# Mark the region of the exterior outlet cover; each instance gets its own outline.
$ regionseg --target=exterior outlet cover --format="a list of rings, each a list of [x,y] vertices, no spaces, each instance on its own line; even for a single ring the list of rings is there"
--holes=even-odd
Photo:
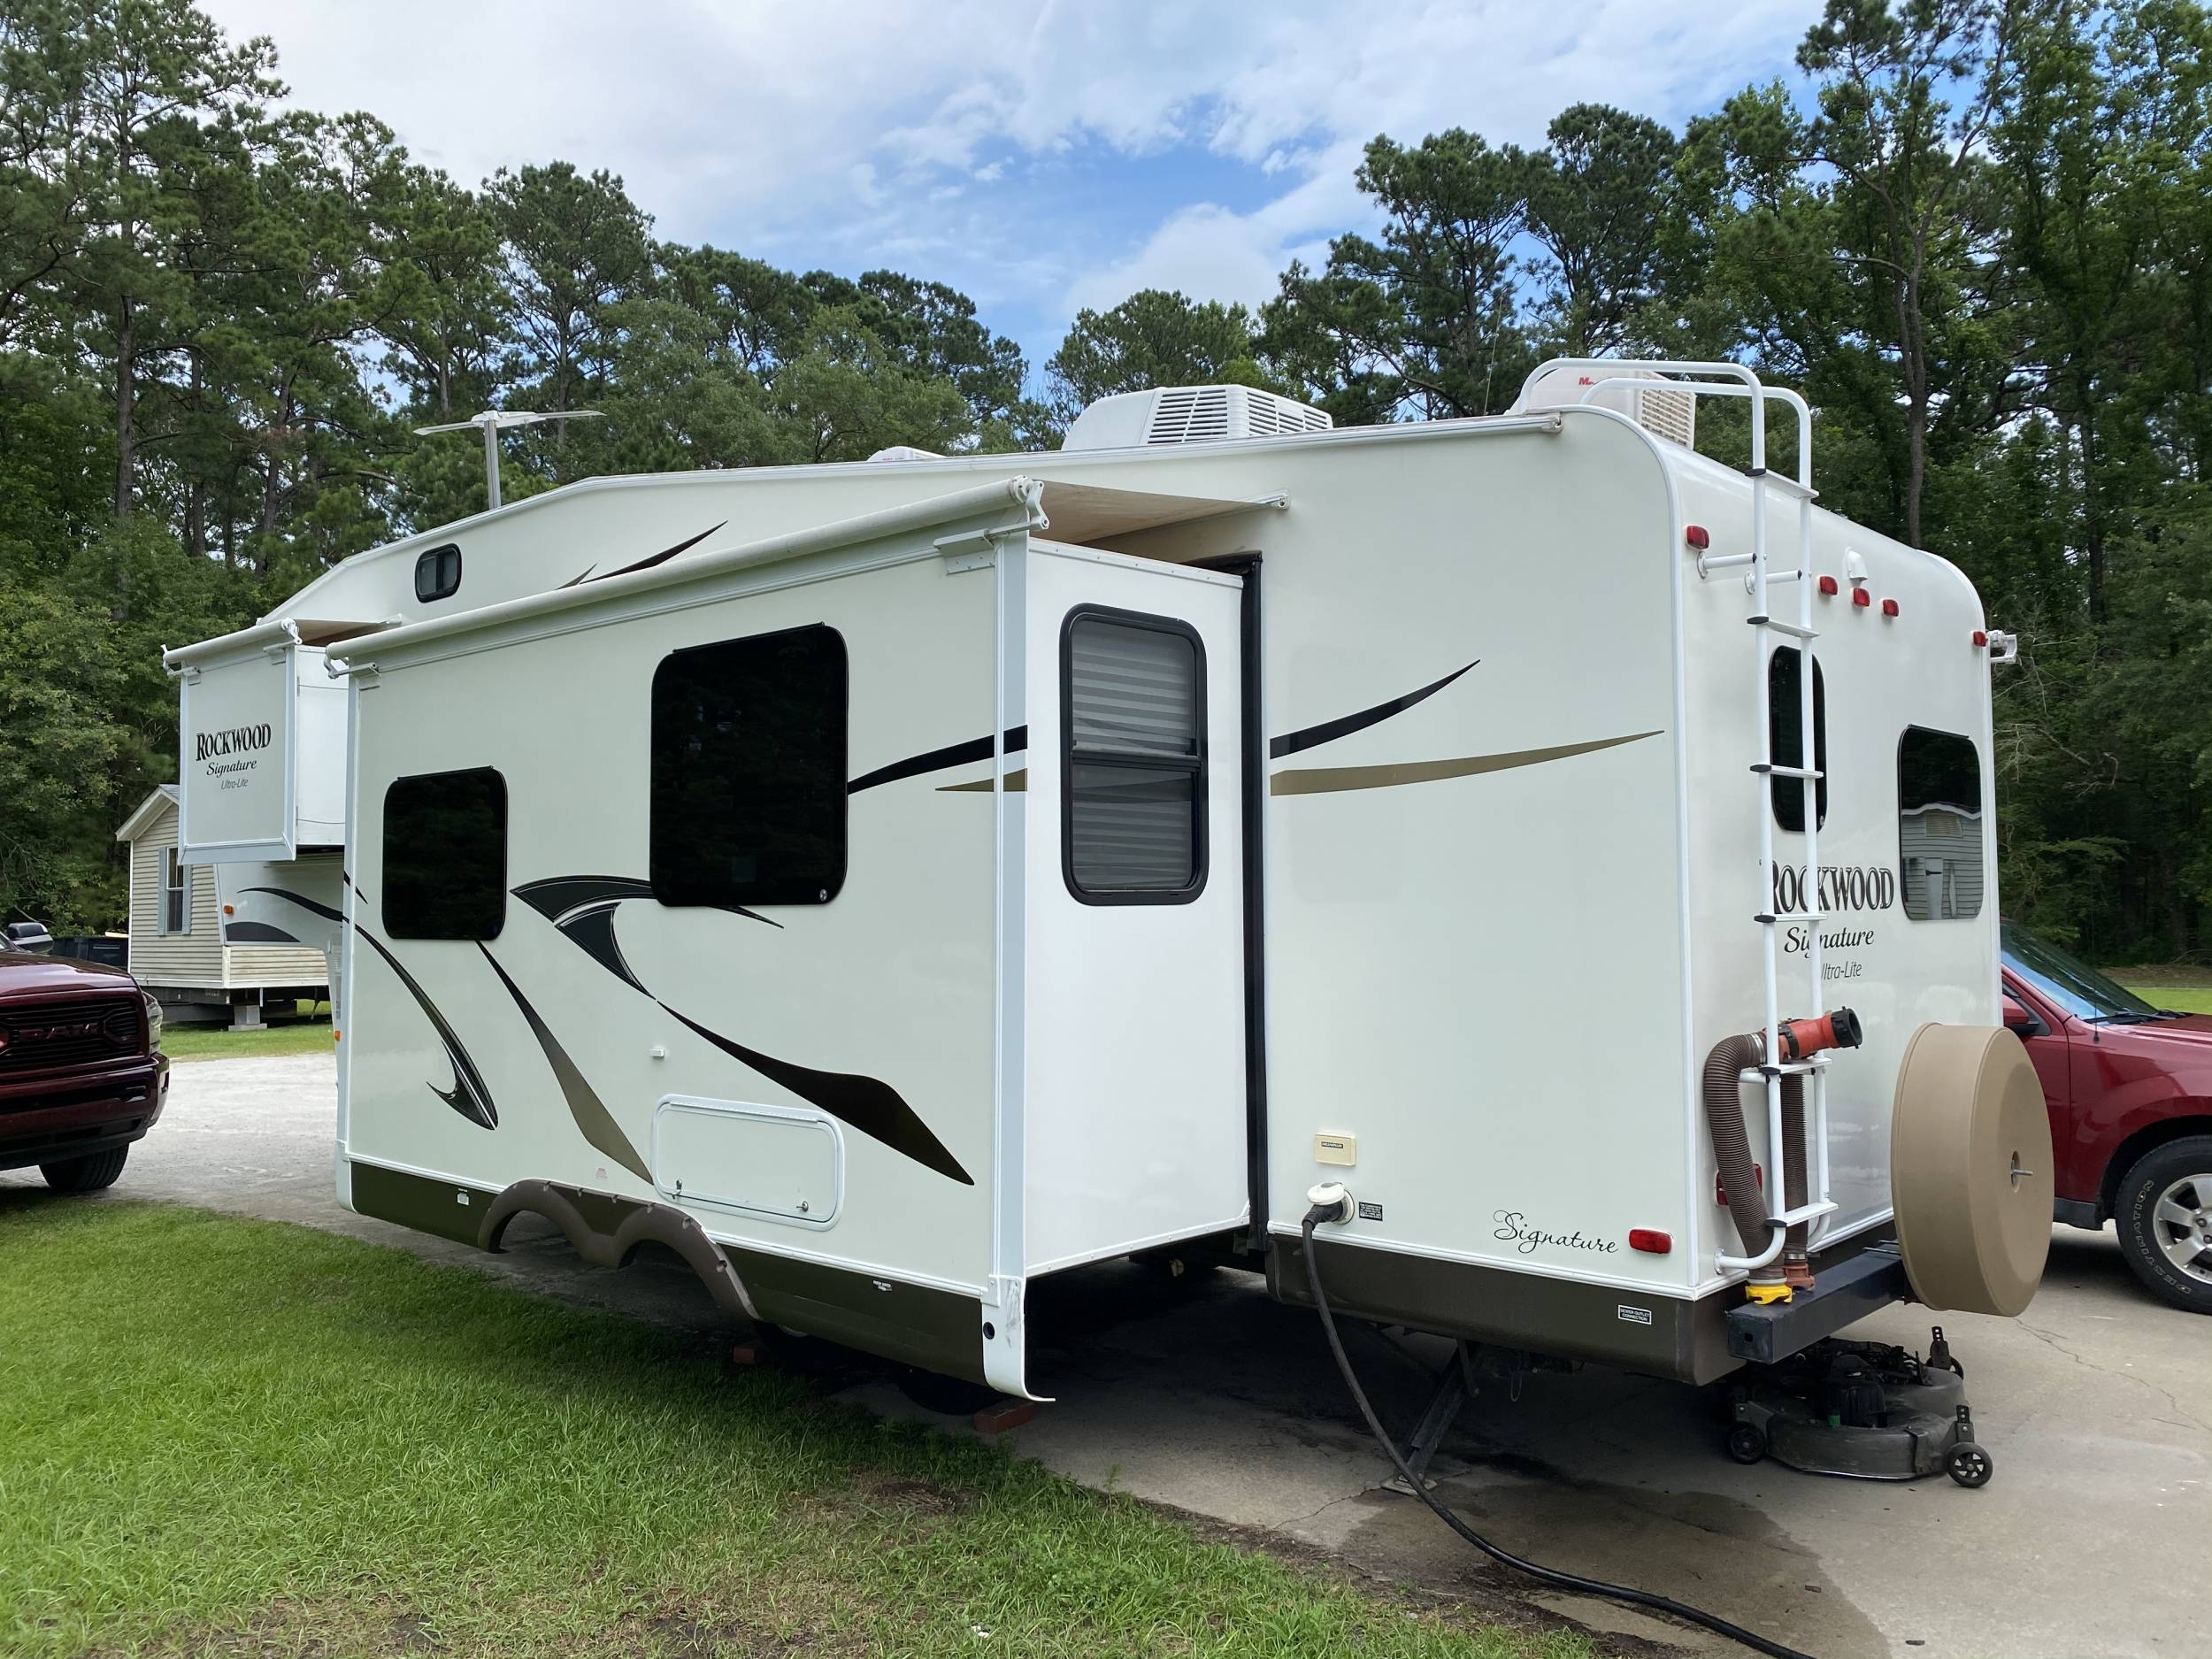
[[[1314,1160],[1317,1164],[1349,1167],[1356,1164],[1356,1137],[1350,1134],[1324,1133],[1316,1133],[1314,1140]]]

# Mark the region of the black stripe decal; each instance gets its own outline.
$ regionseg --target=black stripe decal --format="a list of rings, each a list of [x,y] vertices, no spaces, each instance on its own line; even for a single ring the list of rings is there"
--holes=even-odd
[[[627,964],[613,932],[613,917],[618,901],[611,901],[572,913],[557,926],[607,971],[643,994],[647,990]]]
[[[595,875],[548,878],[526,883],[511,891],[565,933],[575,913],[593,905],[634,898],[651,898],[650,882],[639,879]],[[740,905],[712,906],[772,926],[781,927],[781,924]]]
[[[604,580],[655,567],[675,557],[725,526],[726,519],[666,549],[614,570],[593,577],[589,569],[562,586],[566,588],[590,581]]]
[[[1423,687],[1371,708],[1272,739],[1270,744],[1270,758],[1278,758],[1359,732],[1411,708],[1450,685],[1479,664],[1479,659]]]
[[[488,1086],[458,1037],[415,978],[379,939],[356,922],[353,931],[382,957],[430,1020],[447,1054],[456,1080],[450,1092],[426,1083],[434,1094],[465,1118],[486,1129],[495,1129],[499,1118]],[[250,887],[242,891],[271,894],[342,926],[346,919],[342,912],[288,890],[272,887]]]
[[[515,1002],[549,1062],[580,1132],[589,1144],[650,1185],[651,1172],[630,1140],[531,1003],[487,948],[479,941],[479,949]]]
[[[992,741],[988,735],[935,749],[879,767],[848,783],[849,795],[881,785],[948,768],[987,760],[993,757]],[[1026,725],[1010,728],[1004,733],[1003,749],[1008,755],[1025,751],[1028,733]]]
[[[225,923],[224,934],[226,943],[300,943],[296,937],[269,924],[253,921]]]
[[[698,1035],[756,1071],[881,1144],[963,1185],[974,1186],[973,1179],[906,1102],[887,1083],[863,1075],[821,1071],[762,1054],[717,1033],[661,1002],[663,1010]]]

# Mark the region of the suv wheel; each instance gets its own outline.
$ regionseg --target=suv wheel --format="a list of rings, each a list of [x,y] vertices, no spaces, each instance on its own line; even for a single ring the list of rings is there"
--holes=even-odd
[[[64,1193],[84,1193],[107,1188],[118,1179],[125,1165],[128,1150],[127,1145],[81,1157],[41,1165],[41,1173],[50,1189]]]
[[[2212,1136],[2193,1136],[2168,1142],[2147,1153],[2124,1173],[2116,1194],[2115,1216],[2121,1245],[2131,1268],[2151,1290],[2174,1305],[2191,1311],[2212,1314]]]

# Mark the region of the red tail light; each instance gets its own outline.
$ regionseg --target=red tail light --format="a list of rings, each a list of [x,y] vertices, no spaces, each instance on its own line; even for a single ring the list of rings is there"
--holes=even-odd
[[[1629,1246],[1635,1251],[1655,1255],[1668,1255],[1671,1249],[1671,1236],[1665,1232],[1645,1228],[1633,1228],[1628,1234]]]

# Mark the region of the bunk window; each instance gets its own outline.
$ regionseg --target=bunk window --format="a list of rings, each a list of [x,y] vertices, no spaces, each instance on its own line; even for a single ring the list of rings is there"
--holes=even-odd
[[[847,862],[848,657],[841,634],[818,625],[677,651],[661,661],[652,686],[649,874],[655,897],[668,906],[719,906],[826,903],[842,887]]]
[[[181,864],[178,849],[172,847],[163,850],[162,910],[157,933],[168,935],[188,935],[190,927],[192,868]]]
[[[1974,741],[1964,736],[1915,726],[1905,730],[1898,752],[1901,872],[1903,910],[1908,918],[1917,920],[1972,918],[1982,909],[1984,878],[1983,794],[1978,754]]]
[[[418,557],[415,570],[415,592],[419,603],[431,603],[449,597],[457,591],[461,580],[462,557],[458,544],[447,544],[426,551]]]
[[[1777,765],[1802,766],[1801,683],[1803,655],[1797,647],[1776,648],[1770,659],[1769,683],[1770,753]],[[1829,790],[1825,720],[1824,676],[1817,658],[1813,663],[1814,767],[1823,774],[1816,785],[1816,826],[1824,826],[1828,808]],[[1779,827],[1787,832],[1801,833],[1804,830],[1802,780],[1779,775],[1770,780],[1773,814]]]
[[[384,796],[381,914],[386,933],[394,939],[492,940],[503,931],[506,887],[507,795],[503,774],[489,767],[397,778]]]
[[[1206,866],[1203,652],[1195,631],[1179,620],[1087,608],[1071,612],[1062,632],[1064,878],[1075,898],[1089,903],[1179,903],[1194,898],[1203,886]]]

